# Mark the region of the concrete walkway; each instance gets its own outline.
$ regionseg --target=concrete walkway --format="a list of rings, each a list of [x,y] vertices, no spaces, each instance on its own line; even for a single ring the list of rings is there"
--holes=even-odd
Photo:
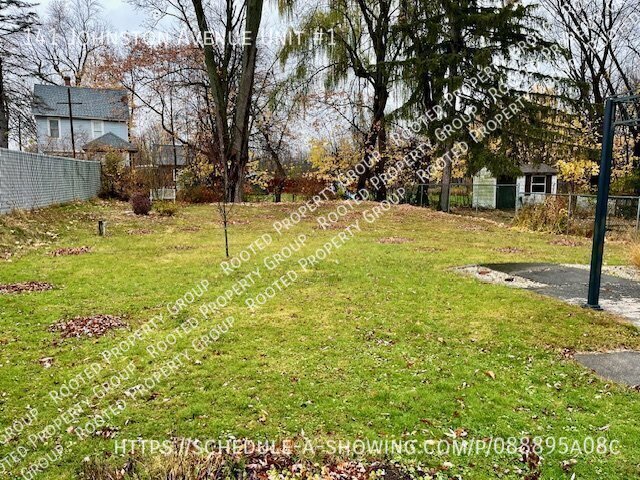
[[[575,359],[584,366],[593,370],[600,376],[607,380],[613,381],[635,387],[640,386],[640,352],[630,351],[622,351],[620,352],[594,353],[576,354]]]
[[[578,305],[586,305],[589,279],[589,270],[562,265],[543,263],[505,263],[503,264],[487,264],[482,267],[531,280],[541,285],[529,288],[528,289]],[[628,319],[640,328],[640,282],[609,275],[603,275],[600,302],[600,306],[605,310],[622,316]]]

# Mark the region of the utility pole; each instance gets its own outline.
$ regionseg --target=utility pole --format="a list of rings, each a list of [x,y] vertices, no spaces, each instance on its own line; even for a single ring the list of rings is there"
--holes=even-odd
[[[170,108],[170,121],[172,140],[173,156],[174,166],[173,173],[174,187],[177,195],[177,157],[175,136],[173,106],[173,92],[171,87],[169,94]]]
[[[71,94],[70,77],[64,77],[65,83],[67,87],[67,102],[56,102],[59,104],[66,104],[68,107],[69,115],[70,129],[72,148],[72,152],[73,158],[76,158],[75,138],[74,135],[73,118],[72,105],[79,105],[83,102],[71,102]]]
[[[19,151],[22,151],[23,149],[22,138],[22,120],[20,114],[18,114],[18,135]]]

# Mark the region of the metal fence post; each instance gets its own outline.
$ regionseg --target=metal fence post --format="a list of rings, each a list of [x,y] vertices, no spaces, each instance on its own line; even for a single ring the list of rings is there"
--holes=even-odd
[[[612,163],[614,128],[613,121],[615,117],[616,105],[613,98],[608,98],[605,105],[605,113],[603,131],[602,151],[599,178],[595,220],[594,227],[591,264],[587,306],[596,309],[600,308],[599,303],[602,267],[606,234],[606,225]]]
[[[572,195],[573,194],[569,193],[568,198],[569,203],[568,206],[568,210],[567,229],[567,234],[569,234],[570,230],[571,219],[572,215]]]

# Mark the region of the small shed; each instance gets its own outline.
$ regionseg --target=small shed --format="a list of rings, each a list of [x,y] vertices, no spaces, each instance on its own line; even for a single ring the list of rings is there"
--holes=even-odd
[[[136,146],[111,132],[105,134],[85,144],[82,148],[87,154],[97,155],[99,156],[114,151],[120,153],[124,156],[125,165],[130,166],[131,164],[131,155],[137,152],[138,150]]]
[[[526,164],[519,167],[521,173],[517,177],[509,176],[494,176],[486,167],[479,171],[473,178],[473,197],[472,204],[474,208],[503,209],[515,209],[517,200],[519,206],[531,203],[540,203],[548,195],[557,193],[557,168],[546,164]]]

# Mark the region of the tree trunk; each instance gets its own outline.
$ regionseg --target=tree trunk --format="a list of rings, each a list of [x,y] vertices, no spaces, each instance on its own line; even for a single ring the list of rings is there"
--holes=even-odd
[[[374,171],[376,176],[383,174],[386,166],[387,154],[387,143],[386,128],[383,122],[378,135],[378,151],[380,155],[379,160],[375,167]],[[376,189],[375,187],[375,200],[380,202],[387,199],[387,184],[379,182]]]
[[[286,173],[279,159],[276,154],[272,150],[272,161],[274,164],[276,171],[274,181],[274,199],[275,203],[280,203],[286,179]]]
[[[373,117],[370,129],[364,145],[365,150],[364,159],[368,161],[371,154],[377,147],[380,154],[380,160],[373,170],[367,167],[363,173],[358,177],[357,187],[358,191],[364,189],[372,174],[379,174],[384,171],[385,163],[386,147],[385,110],[388,98],[388,93],[385,85],[378,84],[375,88],[373,107]],[[377,201],[385,200],[386,196],[386,185],[379,187],[374,187],[374,196]]]
[[[0,148],[8,148],[9,132],[9,108],[7,95],[4,80],[2,59],[0,56]]]
[[[242,63],[237,92],[235,96],[234,115],[232,119],[232,124],[229,128],[227,112],[231,106],[227,104],[225,92],[225,83],[221,74],[222,66],[218,64],[214,50],[210,42],[204,42],[204,55],[212,94],[216,107],[216,127],[220,144],[221,160],[227,174],[226,197],[229,202],[243,202],[244,174],[248,160],[249,114],[253,91],[254,78],[257,52],[257,38],[262,16],[263,0],[248,0],[246,6],[246,15],[243,41],[245,42],[242,58]],[[192,0],[194,7],[199,28],[201,32],[209,32],[208,26],[202,0]],[[225,79],[229,72],[223,72]]]

